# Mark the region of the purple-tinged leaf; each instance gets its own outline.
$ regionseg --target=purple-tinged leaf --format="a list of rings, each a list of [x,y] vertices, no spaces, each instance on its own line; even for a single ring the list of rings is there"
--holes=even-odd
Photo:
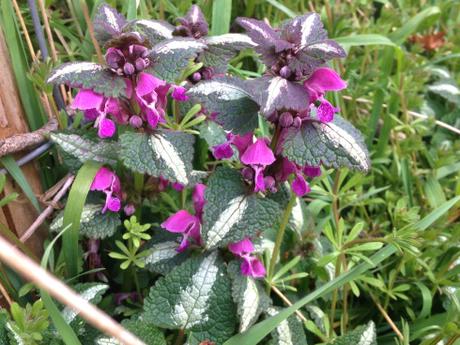
[[[259,91],[258,101],[261,107],[261,111],[264,116],[269,117],[276,111],[287,111],[292,110],[298,112],[304,111],[308,109],[309,101],[308,95],[303,86],[280,77],[263,77],[253,81],[253,88]]]
[[[173,32],[175,28],[174,26],[164,21],[154,20],[140,19],[142,20],[137,20],[129,24],[125,29],[125,31],[136,31],[140,33],[149,43],[152,46],[158,43],[163,40],[173,38]]]
[[[187,13],[184,18],[179,18],[179,22],[183,25],[189,28],[192,37],[198,38],[206,36],[208,34],[209,28],[208,24],[199,6],[195,5],[192,5]]]
[[[364,172],[367,172],[370,168],[370,163],[369,154],[363,139],[361,133],[348,122],[336,114],[334,120],[325,124],[315,120],[305,121],[300,129],[292,129],[283,142],[284,154],[288,159],[302,166],[317,166],[322,165],[335,168],[346,167]]]
[[[123,15],[117,12],[118,11],[105,3],[102,3],[98,8],[94,17],[93,22],[95,33],[96,38],[99,43],[103,44],[110,39],[120,35],[123,29],[127,22]]]
[[[124,79],[102,66],[91,62],[69,62],[61,65],[53,70],[47,80],[48,83],[57,84],[65,84],[71,87],[90,89],[97,93],[103,94],[108,97],[116,97],[125,96],[126,92],[126,84]]]
[[[150,58],[152,62],[152,66],[147,69],[148,72],[153,74],[159,78],[167,81],[173,83],[180,77],[183,71],[188,65],[190,61],[196,58],[198,54],[206,48],[205,44],[197,40],[190,38],[183,38],[179,37],[160,42],[153,47],[150,54]]]

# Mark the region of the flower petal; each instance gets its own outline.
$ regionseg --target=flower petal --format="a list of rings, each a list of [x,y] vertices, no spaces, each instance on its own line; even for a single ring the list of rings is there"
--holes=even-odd
[[[116,127],[115,123],[111,120],[106,118],[104,118],[99,122],[98,127],[98,134],[100,138],[108,138],[112,137],[115,133],[116,131]]]
[[[238,242],[230,243],[228,246],[229,251],[236,255],[240,256],[251,253],[254,251],[254,247],[252,241],[247,237],[242,240]]]
[[[254,278],[261,278],[265,276],[266,272],[265,268],[260,260],[254,257],[248,257],[250,258],[245,258],[241,265],[241,273],[246,276],[250,276]]]
[[[112,185],[115,174],[112,171],[105,167],[101,167],[96,174],[92,183],[90,190],[93,191],[97,190],[100,191],[104,191],[109,189]]]
[[[190,213],[185,210],[181,210],[170,216],[166,221],[161,224],[161,227],[171,232],[178,233],[183,233],[189,230],[191,226],[193,226],[196,222],[200,223],[196,216],[191,215]]]
[[[327,91],[337,91],[347,88],[347,83],[343,80],[342,80],[338,73],[331,69],[326,67],[316,69],[314,73],[306,80],[304,84],[307,89],[312,93],[310,100],[314,100],[322,96]]]
[[[174,86],[174,88],[171,97],[172,95],[172,98],[178,101],[186,101],[190,98],[186,95],[186,91],[187,91],[184,87],[180,86]]]
[[[148,73],[143,72],[139,74],[139,76],[135,90],[137,95],[141,97],[145,95],[149,94],[155,91],[156,88],[162,86],[166,85],[166,82]]]
[[[101,106],[104,98],[103,95],[94,92],[94,91],[87,89],[81,89],[77,94],[72,103],[71,108],[74,109],[84,110],[95,109],[99,109]]]
[[[301,197],[309,192],[310,192],[310,188],[304,177],[299,173],[300,174],[296,174],[296,176],[292,183],[292,189],[297,196]]]
[[[226,142],[221,144],[213,146],[211,149],[215,158],[219,160],[232,158],[233,154],[233,150],[230,144],[230,142]]]
[[[192,196],[192,199],[195,211],[196,216],[200,218],[201,218],[203,211],[204,206],[206,203],[205,197],[204,196],[206,188],[206,185],[200,183],[195,186]]]
[[[245,151],[241,158],[241,162],[247,165],[256,165],[254,164],[266,166],[271,164],[275,161],[275,157],[271,149],[267,145],[264,138],[258,138],[255,143],[251,144]]]
[[[324,98],[321,102],[321,103],[317,109],[317,115],[320,121],[324,123],[326,123],[330,122],[334,119],[334,115],[337,111],[338,113],[338,108],[335,107],[329,102],[325,99]]]

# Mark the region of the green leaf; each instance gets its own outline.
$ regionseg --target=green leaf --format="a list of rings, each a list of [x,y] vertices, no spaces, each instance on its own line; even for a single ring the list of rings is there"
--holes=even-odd
[[[135,31],[139,32],[142,36],[146,38],[148,42],[152,45],[156,44],[161,41],[167,39],[172,39],[175,27],[168,23],[168,22],[156,20],[141,19],[135,21],[128,25],[125,31]]]
[[[212,21],[211,25],[212,35],[219,35],[224,34],[229,32],[230,26],[231,17],[232,9],[232,0],[214,0],[212,8]]]
[[[116,213],[108,211],[103,214],[101,212],[104,205],[98,204],[88,204],[84,206],[81,216],[80,229],[80,233],[88,238],[97,239],[103,239],[112,236],[121,224],[120,215]],[[63,224],[64,212],[60,212],[55,218],[50,226],[50,231],[61,231]]]
[[[66,153],[78,159],[82,163],[90,160],[114,166],[117,162],[118,143],[108,140],[99,140],[97,141],[82,137],[76,134],[56,133],[51,133],[51,140],[55,142]]]
[[[162,41],[154,46],[151,51],[150,58],[152,62],[151,67],[147,68],[147,72],[151,73],[157,77],[171,83],[177,82],[183,71],[188,65],[190,61],[196,58],[197,56],[206,46],[205,44],[194,39],[190,38],[176,38]]]
[[[132,319],[123,321],[121,325],[137,336],[147,344],[150,345],[165,345],[167,344],[163,334],[159,329],[155,327],[150,323],[147,322],[141,318],[137,319],[133,318]]]
[[[237,312],[239,319],[239,332],[242,332],[246,330],[255,323],[263,311],[265,311],[272,303],[269,297],[265,292],[259,281],[255,280],[254,278],[242,275],[240,271],[240,263],[237,261],[232,261],[228,266],[228,273],[232,280],[232,293],[233,299],[237,307]]]
[[[218,256],[218,252],[213,252],[205,256],[195,257],[188,260],[175,268],[166,276],[157,280],[156,284],[152,287],[144,305],[145,312],[144,317],[146,321],[163,328],[187,330],[200,340],[208,340],[221,344],[234,333],[235,319],[235,310],[232,300],[230,283],[224,263]]]
[[[307,345],[307,342],[303,326],[301,322],[296,315],[291,315],[290,317],[280,323],[271,333],[272,339],[269,345]],[[279,313],[280,308],[270,307],[267,311],[268,316],[274,316]]]
[[[206,37],[205,40],[207,47],[199,56],[199,61],[203,63],[207,67],[213,67],[214,73],[218,74],[225,73],[228,68],[228,64],[233,57],[241,50],[248,48],[254,47],[254,43],[248,36],[243,34],[230,33],[217,36]]]
[[[340,44],[346,48],[355,46],[376,45],[397,46],[394,42],[385,36],[377,34],[359,34],[357,35],[352,35],[341,37],[334,38],[335,41]]]
[[[81,260],[78,243],[81,217],[83,210],[86,198],[93,180],[101,165],[102,164],[92,161],[87,161],[79,171],[71,188],[64,212],[63,227],[65,228],[70,227],[69,230],[64,233],[62,246],[67,266],[67,273],[69,277],[76,276],[79,272],[79,264]]]
[[[126,84],[124,78],[121,77],[102,66],[91,62],[70,62],[61,65],[53,70],[47,80],[48,83],[57,84],[65,84],[71,87],[90,89],[97,93],[102,94],[108,97],[117,97],[126,96]]]
[[[156,243],[149,245],[149,255],[144,258],[145,263],[146,267],[149,271],[162,274],[166,274],[172,270],[176,266],[182,263],[189,255],[187,252],[180,253],[177,251],[178,245],[177,241],[170,240]]]
[[[17,163],[12,156],[9,155],[2,157],[0,159],[1,163],[10,174],[16,182],[21,188],[24,193],[31,202],[35,209],[36,209],[39,213],[41,209],[37,198],[21,169]]]
[[[335,339],[327,344],[334,345],[377,345],[375,324],[372,320],[366,325],[359,326],[352,331],[346,334]]]
[[[212,147],[223,143],[228,140],[226,138],[226,133],[224,129],[220,125],[213,121],[204,121],[198,128],[200,133],[200,137],[205,140],[209,147]]]
[[[282,321],[286,319],[297,310],[316,299],[324,296],[347,283],[354,280],[368,270],[374,267],[393,254],[397,251],[396,247],[392,245],[387,245],[369,258],[373,265],[369,262],[362,262],[351,269],[318,288],[295,303],[291,307],[284,309],[277,314],[255,325],[248,330],[234,336],[222,345],[239,345],[243,343],[246,345],[255,345],[260,341],[279,325]]]
[[[258,127],[258,113],[259,107],[246,87],[241,81],[235,78],[226,77],[222,77],[198,83],[188,91],[188,95],[190,95],[193,102],[200,103],[210,113],[216,113],[216,121],[222,125],[225,130],[231,131],[236,134],[244,134]]]
[[[361,133],[348,122],[336,114],[334,120],[328,123],[323,123],[314,120],[305,122],[300,130],[296,129],[292,130],[288,135],[284,143],[284,153],[286,157],[302,166],[307,165],[317,166],[322,164],[328,167],[339,168],[346,167],[364,172],[367,172],[370,168],[370,163],[369,154],[362,137]]]
[[[3,311],[1,312],[0,313],[0,345],[9,345],[9,343],[6,329],[8,318],[7,312]]]
[[[101,45],[104,45],[107,41],[116,36],[120,34],[122,30],[126,23],[126,19],[114,8],[103,2],[95,9],[95,14],[93,20],[93,24],[96,38]]]
[[[254,194],[247,194],[247,187],[243,181],[240,173],[229,168],[219,167],[209,179],[205,195],[207,202],[205,206],[204,211],[202,234],[203,241],[207,249],[226,246],[229,242],[235,242],[241,240],[247,236],[254,236],[259,231],[263,231],[272,228],[277,222],[281,214],[281,210],[278,204],[271,199],[259,197]]]
[[[446,214],[456,203],[460,201],[460,196],[457,196],[447,201],[431,212],[426,216],[422,219],[413,225],[411,226],[419,231],[423,231],[427,229],[440,218]]]
[[[163,131],[150,135],[139,133],[129,132],[125,133],[120,136],[120,156],[126,167],[136,172],[148,174],[155,177],[162,177],[172,182],[177,182],[186,185],[192,184],[194,179],[192,162],[193,158],[193,149],[194,137],[188,133]]]

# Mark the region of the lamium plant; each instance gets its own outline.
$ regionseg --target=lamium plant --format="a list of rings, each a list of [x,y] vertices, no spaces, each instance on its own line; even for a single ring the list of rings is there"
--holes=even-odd
[[[347,168],[367,172],[370,166],[368,153],[360,133],[340,115],[340,107],[329,97],[348,85],[330,65],[331,60],[346,57],[345,49],[328,37],[318,14],[309,13],[284,22],[279,28],[273,28],[266,21],[238,17],[234,29],[242,32],[210,37],[207,23],[199,7],[193,5],[185,16],[173,23],[145,19],[129,21],[107,4],[101,4],[94,17],[95,36],[104,53],[104,62],[68,62],[54,69],[48,79],[48,83],[65,85],[76,91],[67,112],[76,119],[71,127],[52,134],[51,139],[57,144],[63,162],[75,173],[90,160],[99,166],[90,186],[80,221],[80,246],[87,251],[79,268],[95,272],[81,279],[109,284],[115,311],[132,319],[123,322],[149,344],[222,344],[235,334],[248,329],[259,320],[275,315],[282,305],[271,293],[285,231],[289,224],[294,206],[305,202],[302,198],[310,192],[309,182],[327,169]],[[249,51],[267,67],[259,78],[243,79],[228,72],[229,62],[243,50]],[[289,332],[274,331],[271,344],[307,344],[303,328],[295,316],[283,325]],[[111,339],[90,329],[78,328],[79,335],[89,340],[85,344],[101,344]],[[63,229],[65,213],[57,215],[51,227],[55,232]]]

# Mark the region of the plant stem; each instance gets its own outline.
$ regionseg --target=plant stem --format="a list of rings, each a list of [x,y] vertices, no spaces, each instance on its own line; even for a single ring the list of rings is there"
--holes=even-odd
[[[279,255],[280,250],[286,227],[287,227],[291,213],[296,201],[296,195],[293,193],[291,193],[291,197],[289,201],[283,214],[279,229],[277,235],[269,266],[268,273],[268,281],[267,292],[269,292],[271,288],[272,279],[277,259]]]
[[[178,333],[177,337],[174,344],[177,345],[182,345],[183,343],[184,338],[185,334],[184,330],[182,329],[180,329]]]

